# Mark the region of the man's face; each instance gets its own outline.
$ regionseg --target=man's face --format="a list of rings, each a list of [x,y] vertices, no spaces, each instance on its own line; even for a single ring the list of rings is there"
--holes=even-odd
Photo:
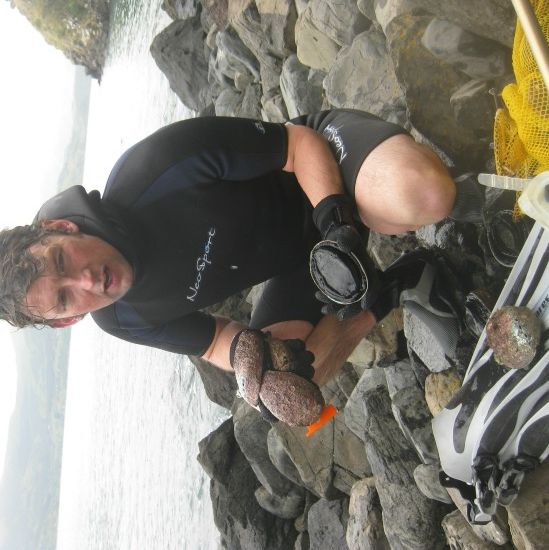
[[[29,248],[30,252],[38,258],[43,259],[45,268],[39,277],[32,283],[27,292],[27,307],[31,315],[48,320],[72,318],[106,307],[122,297],[131,287],[133,280],[132,268],[125,258],[111,245],[99,238],[81,233],[70,233],[49,235],[43,243],[36,243]]]

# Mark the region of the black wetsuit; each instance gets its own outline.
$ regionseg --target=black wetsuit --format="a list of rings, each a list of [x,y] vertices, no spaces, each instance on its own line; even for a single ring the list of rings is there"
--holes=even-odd
[[[92,314],[98,325],[109,333],[126,340],[179,353],[201,355],[209,347],[215,332],[215,318],[199,311],[259,282],[279,275],[291,294],[293,272],[308,281],[307,261],[310,248],[318,237],[311,221],[311,207],[293,174],[282,171],[287,155],[287,133],[284,125],[245,119],[216,117],[185,120],[163,128],[129,149],[113,168],[102,198],[95,192],[88,194],[74,188],[47,202],[39,213],[38,218],[65,218],[74,220],[84,232],[101,237],[121,251],[134,268],[134,284],[121,300]],[[317,127],[330,115],[300,118],[297,122]],[[341,155],[340,143],[333,141],[335,156]],[[315,305],[315,316],[321,315]]]

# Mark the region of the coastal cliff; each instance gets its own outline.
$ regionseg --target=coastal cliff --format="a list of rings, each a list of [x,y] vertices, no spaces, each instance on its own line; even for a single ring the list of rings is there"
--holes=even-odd
[[[109,0],[11,0],[11,5],[19,10],[42,35],[49,44],[62,51],[69,60],[78,65],[84,66],[88,74],[100,80],[105,60],[109,23]]]

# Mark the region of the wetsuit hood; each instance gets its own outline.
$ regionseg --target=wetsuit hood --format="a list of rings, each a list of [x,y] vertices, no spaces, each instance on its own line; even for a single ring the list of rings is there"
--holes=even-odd
[[[69,188],[51,198],[42,205],[35,218],[34,223],[50,219],[66,219],[76,224],[82,232],[102,239],[117,249],[132,266],[135,272],[139,266],[137,250],[134,241],[134,231],[129,228],[133,226],[126,215],[117,206],[108,201],[101,199],[100,193],[96,190],[87,192],[83,186],[78,185]]]

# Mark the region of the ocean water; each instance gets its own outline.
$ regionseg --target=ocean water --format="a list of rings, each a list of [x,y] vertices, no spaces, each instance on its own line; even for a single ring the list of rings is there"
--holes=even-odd
[[[209,492],[209,481],[196,460],[198,441],[226,418],[226,411],[208,401],[198,375],[187,358],[124,342],[101,332],[90,319],[72,328],[58,531],[58,550],[122,550],[213,549],[218,547],[218,534],[213,522]],[[111,38],[108,57],[101,85],[93,85],[90,113],[84,182],[86,189],[102,189],[112,166],[121,153],[135,142],[166,123],[190,116],[172,92],[148,52],[152,38],[171,21],[160,8],[161,0],[126,1],[113,3]]]

